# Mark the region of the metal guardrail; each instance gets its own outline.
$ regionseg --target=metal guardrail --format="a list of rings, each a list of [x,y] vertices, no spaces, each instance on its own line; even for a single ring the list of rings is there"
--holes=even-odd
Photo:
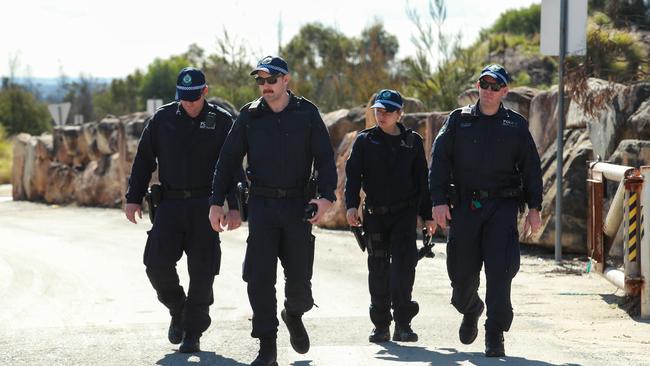
[[[650,235],[646,237],[643,233],[650,232],[650,220],[643,219],[650,214],[650,184],[643,184],[650,181],[650,166],[645,166],[638,169],[631,167],[598,162],[588,162],[588,235],[587,242],[589,258],[595,263],[594,270],[599,273],[630,296],[641,296],[641,318],[650,319]],[[607,256],[615,242],[616,234],[622,224],[624,229],[623,247],[624,251],[624,264],[623,271],[613,267],[607,267]],[[620,182],[604,221],[603,219],[603,201],[605,180]]]

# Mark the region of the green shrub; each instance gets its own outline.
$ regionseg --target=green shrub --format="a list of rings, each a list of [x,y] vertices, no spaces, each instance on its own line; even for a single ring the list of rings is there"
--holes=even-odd
[[[0,184],[5,184],[10,183],[11,179],[12,155],[12,146],[11,141],[7,138],[3,127],[0,124]]]

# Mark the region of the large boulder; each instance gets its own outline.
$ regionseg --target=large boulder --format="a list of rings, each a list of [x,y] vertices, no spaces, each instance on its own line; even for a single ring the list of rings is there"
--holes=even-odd
[[[118,151],[119,137],[119,127],[121,123],[120,120],[114,117],[107,117],[100,121],[97,126],[97,147],[100,153],[104,155],[110,155]]]
[[[587,194],[586,189],[587,167],[587,161],[593,160],[593,149],[587,133],[584,129],[574,129],[565,131],[564,138],[563,171],[562,212],[562,244],[563,252],[570,253],[586,253],[587,217]],[[543,190],[542,217],[542,225],[540,231],[527,238],[523,231],[524,215],[520,215],[519,226],[520,242],[535,244],[548,248],[554,248],[555,238],[555,202],[557,193],[556,178],[556,148],[554,142],[542,157]]]
[[[644,166],[650,165],[650,140],[622,140],[609,160],[614,164],[634,167],[637,168]]]
[[[592,78],[587,82],[591,93],[588,98],[603,98],[607,101],[600,108],[595,110],[595,115],[584,113],[581,107],[574,103],[570,106],[568,119],[573,123],[586,124],[595,154],[599,155],[603,160],[608,160],[622,139],[649,138],[650,132],[645,129],[647,119],[646,114],[649,110],[650,106],[644,103],[650,96],[650,83],[642,83],[626,86]]]
[[[338,177],[336,190],[335,192],[337,200],[326,214],[320,227],[329,228],[343,228],[347,227],[346,212],[344,190],[346,177],[345,172],[345,166],[358,132],[354,131],[346,134],[335,152],[336,156],[336,164]]]
[[[536,144],[538,152],[542,156],[552,143],[557,141],[557,127],[559,123],[558,102],[559,93],[558,88],[555,86],[547,91],[543,91],[537,94],[531,101],[528,120],[530,132]],[[569,107],[569,99],[565,96],[565,117]]]
[[[25,133],[20,133],[14,137],[13,141],[12,160],[12,171],[11,175],[12,195],[13,200],[23,200],[27,199],[24,185],[25,169],[27,164],[28,154],[28,148],[31,136]]]
[[[57,204],[66,204],[74,202],[75,193],[77,189],[75,182],[78,172],[75,168],[61,163],[54,162],[50,164],[48,171],[48,179],[49,183],[45,192],[44,197],[45,202]]]
[[[359,131],[365,128],[365,112],[364,107],[356,107],[352,109],[342,109],[328,113],[322,116],[324,122],[328,130],[332,146],[336,149],[347,134],[353,131]]]
[[[119,171],[119,154],[114,154],[110,155],[106,155],[98,161],[91,161],[77,178],[75,184],[76,188],[75,193],[75,201],[81,205],[109,207],[119,207],[122,198],[123,186],[125,182],[120,178],[124,175]]]
[[[25,148],[25,154],[22,183],[26,200],[35,201],[43,201],[48,185],[48,173],[49,167],[52,161],[53,153],[53,139],[51,135],[43,135],[41,136],[31,136]]]

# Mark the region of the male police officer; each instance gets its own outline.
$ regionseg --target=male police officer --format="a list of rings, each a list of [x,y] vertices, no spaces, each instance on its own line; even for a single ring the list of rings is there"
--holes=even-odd
[[[477,337],[477,322],[485,307],[477,292],[481,267],[485,263],[487,318],[485,325],[485,354],[489,357],[504,356],[503,332],[509,330],[513,316],[510,298],[511,282],[518,271],[520,262],[517,222],[519,201],[525,202],[529,209],[525,222],[524,232],[539,230],[542,195],[542,183],[539,157],[525,118],[513,111],[504,107],[501,101],[508,91],[509,75],[501,65],[490,65],[482,70],[476,85],[479,92],[479,103],[453,111],[434,142],[429,182],[434,206],[433,215],[440,227],[446,228],[446,219],[451,220],[447,249],[447,268],[453,289],[452,304],[464,316],[459,331],[461,343],[470,344]],[[449,189],[451,182],[455,187],[455,193],[448,197]],[[447,199],[452,201],[451,212]]]
[[[249,231],[243,276],[248,285],[248,294],[253,312],[252,337],[260,339],[260,351],[252,365],[276,365],[277,303],[275,292],[277,258],[281,259],[285,276],[285,302],[281,315],[288,328],[292,347],[299,353],[306,353],[309,348],[309,339],[300,317],[313,307],[311,284],[315,238],[311,234],[311,225],[318,223],[335,199],[334,191],[337,181],[333,152],[327,131],[316,106],[307,100],[296,96],[287,89],[290,79],[287,63],[282,58],[269,56],[260,60],[253,72],[262,97],[244,106],[226,140],[215,171],[210,212],[210,220],[214,229],[219,231],[224,219],[222,206],[229,183],[247,154],[247,176],[251,182],[248,212]],[[313,168],[318,174],[318,192],[321,198],[307,197],[306,186]],[[304,212],[308,202],[318,206],[314,217],[304,221]]]
[[[418,303],[412,300],[412,292],[418,258],[416,243],[417,214],[421,216],[429,233],[433,233],[435,225],[432,220],[427,178],[427,164],[422,139],[418,134],[398,122],[402,115],[403,100],[398,91],[385,89],[379,91],[371,108],[375,110],[376,126],[360,132],[353,145],[351,155],[347,161],[345,193],[348,225],[361,226],[358,211],[361,187],[366,194],[363,216],[368,249],[369,290],[371,296],[370,317],[374,327],[369,337],[369,342],[382,342],[390,340],[389,327],[391,320],[395,318],[394,341],[417,341],[418,337],[411,327],[411,320],[419,311]]]
[[[213,172],[221,147],[232,124],[232,116],[223,109],[204,101],[208,91],[203,72],[195,68],[188,67],[181,70],[178,76],[176,88],[178,101],[167,104],[158,109],[144,130],[139,143],[128,185],[125,210],[127,219],[136,224],[135,213],[142,219],[141,204],[153,171],[159,166],[159,177],[162,187],[162,197],[145,247],[144,260],[147,275],[157,294],[158,298],[169,310],[172,318],[168,333],[169,341],[174,344],[182,343],[179,350],[184,353],[200,351],[199,337],[210,325],[209,307],[213,302],[213,280],[219,270],[221,254],[219,236],[212,229],[207,217]],[[190,281],[187,297],[180,283],[175,264],[185,251],[187,257]],[[239,212],[230,209],[226,220],[229,230],[240,226]],[[229,207],[236,207],[235,195],[229,195]],[[230,190],[235,184],[227,184],[223,190]]]

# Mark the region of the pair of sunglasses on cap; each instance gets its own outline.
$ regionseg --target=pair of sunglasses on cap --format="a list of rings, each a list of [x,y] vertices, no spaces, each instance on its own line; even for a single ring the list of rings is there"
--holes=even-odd
[[[266,77],[266,78],[258,76],[257,76],[254,78],[257,85],[264,85],[265,82],[271,85],[276,84],[278,80],[278,78],[282,75],[271,75],[273,76]]]
[[[479,79],[479,84],[480,88],[485,90],[489,88],[493,91],[499,91],[506,86],[505,84],[493,83],[488,82],[482,79],[480,81]]]

